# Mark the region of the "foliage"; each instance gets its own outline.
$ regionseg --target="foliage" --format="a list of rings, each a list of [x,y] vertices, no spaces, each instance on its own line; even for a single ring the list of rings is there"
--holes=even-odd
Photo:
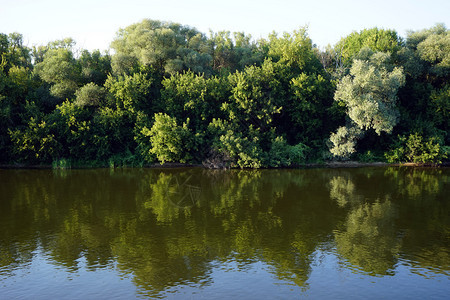
[[[79,59],[81,70],[81,74],[84,82],[88,83],[91,82],[97,85],[102,86],[105,82],[107,78],[108,74],[110,74],[112,70],[111,67],[111,58],[109,54],[101,55],[100,51],[96,50],[91,53],[87,50],[83,50]]]
[[[369,163],[375,162],[379,162],[383,160],[383,157],[379,155],[376,152],[369,150],[359,155],[358,156],[358,161]]]
[[[285,32],[280,38],[276,33],[272,33],[269,37],[268,46],[268,57],[272,59],[275,62],[285,66],[293,68],[296,71],[304,70],[313,71],[318,65],[318,61],[312,50],[312,41],[309,37],[307,31],[306,27],[295,31],[291,34]]]
[[[264,154],[261,148],[257,130],[250,126],[245,135],[240,131],[232,128],[236,127],[226,121],[218,119],[214,119],[209,125],[208,130],[211,136],[213,136],[212,141],[212,148],[213,152],[222,154],[220,155],[230,161],[231,167],[250,168],[259,168],[263,166],[264,162]]]
[[[391,133],[398,120],[399,113],[397,105],[397,92],[400,87],[404,85],[405,77],[401,68],[393,67],[389,61],[391,55],[380,52],[374,53],[368,48],[363,48],[359,53],[357,59],[355,59],[350,70],[350,74],[342,78],[337,86],[334,99],[346,106],[348,116],[351,121],[351,129],[344,127],[340,127],[337,132],[331,135],[330,139],[332,143],[331,153],[335,156],[347,159],[355,150],[356,142],[360,135],[366,131],[372,129],[379,135],[383,132]]]
[[[228,79],[231,86],[231,94],[230,101],[222,103],[222,109],[227,115],[228,120],[234,124],[238,124],[243,128],[250,126],[258,128],[262,131],[266,131],[270,128],[274,115],[280,113],[281,110],[279,94],[281,93],[281,86],[279,81],[276,76],[275,67],[270,60],[266,60],[261,67],[250,66],[246,67],[244,71],[231,74]]]
[[[335,124],[330,124],[334,118],[331,106],[332,102],[333,86],[330,82],[324,75],[315,73],[310,74],[303,73],[293,78],[290,83],[290,95],[283,104],[282,114],[284,112],[284,118],[280,118],[281,124],[278,126],[288,135],[288,139],[294,142],[298,141],[312,145],[313,143],[320,144],[322,139],[327,136],[330,130],[334,129]]]
[[[45,54],[43,61],[36,64],[35,69],[36,74],[45,82],[51,84],[50,93],[54,96],[63,99],[72,97],[79,84],[80,78],[80,68],[75,59],[72,52],[70,50],[62,48],[48,50]]]
[[[262,152],[258,144],[258,140],[255,136],[253,139],[249,139],[249,137],[243,137],[242,134],[238,133],[228,130],[224,134],[220,136],[218,141],[214,145],[217,151],[225,153],[233,162],[231,166],[233,167],[236,166],[242,168],[259,168],[263,166]]]
[[[421,135],[417,133],[413,133],[408,136],[399,136],[392,149],[385,153],[385,156],[388,162],[393,163],[403,162],[424,163],[440,163],[448,157],[444,147],[436,137],[425,138]]]
[[[283,138],[277,137],[272,143],[271,148],[268,154],[268,158],[267,165],[273,167],[286,167],[299,165],[305,163],[307,155],[310,149],[305,145],[300,143],[296,145],[292,146],[287,143]]]
[[[53,160],[52,165],[52,169],[71,169],[72,165],[71,161],[67,159],[63,158],[59,159]]]
[[[13,151],[16,158],[25,162],[32,163],[40,162],[45,163],[51,162],[53,158],[55,158],[58,153],[58,143],[54,135],[50,131],[49,125],[44,121],[40,121],[32,117],[27,123],[27,127],[21,129],[9,130],[9,134],[13,145]]]
[[[442,89],[433,91],[430,96],[430,100],[428,108],[428,112],[431,120],[433,120],[436,126],[444,128],[450,128],[450,84],[446,84]]]
[[[418,55],[422,60],[431,64],[431,72],[439,76],[448,76],[450,67],[450,31],[442,24],[438,24],[434,27],[416,32],[410,32],[408,36],[407,46],[416,50]]]
[[[211,60],[211,56],[207,52],[206,41],[206,37],[195,29],[175,23],[158,21],[146,19],[140,22],[119,30],[115,39],[110,45],[118,55],[113,57],[113,71],[117,74],[121,74],[121,70],[128,71],[126,66],[117,59],[118,57],[122,61],[135,61],[143,65],[150,65],[164,73],[170,73],[190,69],[200,73],[208,70],[208,65]]]
[[[150,130],[145,126],[142,130],[142,134],[148,137],[152,146],[149,154],[154,154],[159,161],[163,164],[166,162],[180,162],[185,163],[192,159],[190,152],[195,149],[195,141],[192,133],[188,127],[189,119],[181,126],[177,125],[176,119],[162,113],[158,113],[154,115],[154,123]]]
[[[335,47],[342,57],[345,64],[350,64],[356,55],[357,56],[361,49],[368,48],[375,52],[383,52],[393,54],[401,49],[401,40],[396,31],[388,29],[380,29],[376,27],[369,29],[365,29],[359,32],[354,32],[340,40]]]
[[[92,119],[93,143],[95,143],[97,149],[96,154],[97,159],[108,159],[112,154],[113,156],[122,155],[128,157],[131,150],[133,153],[136,146],[134,140],[134,133],[129,129],[134,127],[135,119],[135,115],[126,110],[114,109],[107,107],[101,107],[95,114]]]
[[[153,112],[154,104],[151,100],[153,79],[152,79],[150,74],[140,72],[132,75],[127,75],[115,77],[109,76],[104,85],[110,96],[108,100],[110,106],[119,109],[124,109],[135,113],[141,110],[147,113]]]
[[[88,110],[79,106],[72,102],[66,101],[57,106],[53,113],[48,116],[48,122],[52,125],[52,130],[58,138],[62,146],[61,151],[58,156],[68,158],[90,160],[95,158],[98,151],[102,151],[102,149],[97,147],[96,136],[92,134],[92,126],[91,117]]]
[[[331,145],[330,150],[331,154],[338,158],[344,159],[345,160],[350,158],[352,154],[356,153],[356,144],[362,133],[362,132],[358,127],[354,126],[350,126],[346,125],[348,126],[343,126],[338,128],[336,132],[331,134],[330,139]]]
[[[92,82],[85,85],[76,91],[75,94],[76,99],[75,101],[76,105],[81,106],[91,106],[96,107],[100,105],[104,98],[105,94],[104,88],[99,86]]]
[[[405,78],[401,69],[396,67],[391,70],[388,62],[389,58],[388,54],[378,52],[378,53],[369,54],[369,60],[355,60],[350,71],[350,75],[345,76],[338,85],[335,95],[335,100],[343,102],[347,106],[349,118],[362,130],[374,129],[378,136],[382,131],[390,133],[397,122],[398,112],[396,104],[397,96],[397,91],[404,83]]]
[[[213,58],[212,63],[212,67],[214,71],[219,72],[222,70],[226,70],[233,72],[237,70],[242,71],[246,66],[253,65],[259,65],[263,59],[263,55],[256,43],[251,40],[251,36],[241,32],[230,33],[229,31],[221,31],[217,33],[211,32],[208,41],[208,47],[211,49]]]
[[[216,77],[207,78],[203,75],[197,75],[190,71],[184,73],[176,74],[162,81],[163,88],[161,91],[161,100],[163,107],[163,111],[170,115],[179,119],[190,119],[192,128],[197,132],[205,130],[207,125],[211,122],[214,117],[220,116],[220,109],[223,99],[227,97],[228,88],[224,79]]]
[[[443,24],[408,34],[404,40],[394,30],[373,28],[350,34],[335,45],[322,50],[315,47],[306,27],[287,33],[272,33],[265,39],[254,40],[243,32],[211,32],[208,36],[191,27],[175,23],[147,19],[119,30],[112,44],[113,54],[75,48],[75,40],[68,38],[29,48],[24,45],[22,34],[0,34],[0,162],[49,163],[53,161],[57,168],[64,159],[73,167],[83,165],[114,167],[159,162],[203,162],[205,166],[248,168],[295,166],[316,159],[358,159],[364,161],[375,161],[381,159],[379,154],[387,152],[391,161],[442,161],[450,140],[449,129],[449,32]],[[396,140],[391,135],[403,137]]]

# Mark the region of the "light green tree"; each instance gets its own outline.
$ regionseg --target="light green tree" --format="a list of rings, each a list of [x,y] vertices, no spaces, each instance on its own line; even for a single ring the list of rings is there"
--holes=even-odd
[[[353,32],[339,41],[334,47],[341,56],[343,61],[346,65],[350,65],[353,59],[357,56],[361,49],[368,48],[375,52],[385,52],[393,54],[400,50],[402,45],[401,40],[396,31],[388,29],[380,29],[376,27],[369,29],[365,29],[359,32]]]
[[[63,48],[49,49],[45,54],[42,62],[36,64],[35,69],[36,74],[45,82],[51,85],[50,89],[50,93],[54,96],[61,99],[72,98],[76,90],[77,90],[80,79],[80,67],[75,59],[71,50]]]
[[[123,29],[120,29],[111,45],[116,53],[112,59],[113,71],[119,74],[137,62],[145,66],[152,66],[164,73],[170,73],[190,69],[196,72],[207,72],[212,58],[208,53],[208,48],[206,42],[206,37],[195,29],[175,23],[146,19],[139,23],[133,24]]]
[[[417,45],[417,52],[420,58],[430,64],[431,64],[431,72],[436,75],[442,77],[447,78],[450,73],[450,30],[446,29],[445,25],[441,24],[437,24],[436,26],[430,29],[421,31],[416,33],[412,33],[410,38],[414,40],[414,37],[420,41]]]
[[[139,72],[132,75],[127,75],[115,77],[109,76],[104,85],[110,96],[108,100],[110,106],[119,109],[124,109],[134,113],[140,110],[150,113],[154,104],[151,98],[153,79],[147,74]]]
[[[379,136],[382,132],[391,133],[398,120],[399,112],[397,106],[397,91],[405,82],[405,77],[401,68],[392,66],[389,62],[390,58],[389,54],[380,52],[374,53],[369,48],[363,48],[353,63],[349,74],[342,79],[337,86],[334,99],[346,106],[349,122],[346,129],[339,128],[337,134],[332,134],[331,139],[332,145],[331,152],[334,156],[341,157],[347,157],[355,151],[356,140],[361,133],[368,130],[374,130]]]
[[[349,159],[356,151],[356,145],[358,140],[362,134],[361,130],[355,126],[349,125],[339,127],[335,133],[331,133],[330,140],[332,144],[330,151],[332,155],[341,159]]]
[[[154,125],[149,130],[146,126],[142,130],[142,134],[150,139],[151,146],[149,155],[154,154],[161,163],[170,162],[180,162],[184,163],[191,159],[189,152],[193,147],[193,136],[186,123],[181,126],[177,124],[176,118],[171,117],[166,114],[160,113],[154,115]]]
[[[99,86],[96,84],[91,82],[85,85],[76,91],[75,94],[76,98],[75,103],[80,106],[89,106],[96,107],[100,105],[103,100],[105,96],[105,92],[104,88]]]

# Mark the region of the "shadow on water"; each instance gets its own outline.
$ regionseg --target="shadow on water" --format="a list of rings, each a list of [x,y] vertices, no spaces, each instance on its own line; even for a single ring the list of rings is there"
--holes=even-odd
[[[389,168],[281,170],[239,170],[219,171],[199,169],[65,170],[0,170],[0,281],[14,275],[14,271],[30,264],[37,255],[42,255],[55,266],[70,272],[76,272],[82,268],[91,271],[107,268],[117,270],[119,276],[129,276],[142,294],[155,297],[181,284],[200,287],[212,284],[215,270],[233,262],[238,270],[244,272],[261,261],[264,269],[275,279],[306,289],[311,284],[310,275],[317,262],[317,253],[335,253],[341,267],[366,276],[394,276],[399,265],[408,266],[412,272],[426,276],[437,274],[450,275],[450,208],[446,193],[449,189],[449,169]]]

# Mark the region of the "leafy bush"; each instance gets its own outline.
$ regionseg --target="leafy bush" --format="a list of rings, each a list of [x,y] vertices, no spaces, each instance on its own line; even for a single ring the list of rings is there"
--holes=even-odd
[[[237,129],[231,124],[226,121],[215,119],[209,124],[208,131],[212,140],[212,148],[213,152],[229,159],[230,165],[232,167],[249,168],[259,168],[263,166],[264,162],[263,150],[261,149],[257,132],[250,126],[247,133],[245,134]]]
[[[399,136],[397,140],[395,141],[392,149],[385,153],[385,157],[389,163],[407,162],[420,163],[441,163],[443,159],[447,158],[447,152],[444,150],[448,147],[443,147],[439,139],[435,137],[431,137],[426,139],[418,133],[414,133],[407,136]]]
[[[76,91],[75,94],[76,97],[75,104],[81,106],[91,106],[95,107],[99,106],[102,102],[105,96],[105,92],[104,88],[99,86],[94,83],[88,83]]]
[[[358,155],[358,161],[368,163],[372,162],[376,162],[383,161],[383,156],[377,155],[378,154],[373,151],[369,150],[362,154]]]
[[[52,169],[71,169],[72,165],[72,163],[70,159],[60,158],[61,159],[57,159],[53,160],[52,165]]]
[[[19,160],[22,160],[28,162],[50,162],[57,154],[59,145],[54,136],[50,131],[48,124],[44,121],[39,121],[32,117],[24,129],[9,130],[9,134],[13,144],[13,152]]]
[[[185,163],[192,159],[190,152],[194,147],[194,136],[185,123],[181,126],[177,125],[176,118],[170,117],[169,115],[161,113],[156,113],[154,116],[154,123],[150,130],[145,126],[140,133],[149,137],[151,144],[150,153],[147,155],[155,154],[157,159],[162,163],[169,162],[178,162]]]
[[[272,143],[271,149],[268,154],[267,165],[273,167],[285,167],[293,165],[298,165],[305,162],[309,147],[301,143],[293,146],[288,144],[285,139],[281,137],[277,137]]]
[[[243,137],[240,133],[236,133],[229,129],[225,134],[220,136],[219,149],[223,152],[228,153],[229,157],[233,160],[235,165],[241,168],[258,168],[262,167],[263,163],[262,155],[262,151],[259,146],[257,137],[253,138]]]

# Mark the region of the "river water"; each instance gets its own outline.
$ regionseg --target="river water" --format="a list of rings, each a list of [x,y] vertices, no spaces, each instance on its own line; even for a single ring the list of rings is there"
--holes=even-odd
[[[198,168],[176,169],[115,169],[67,170],[0,170],[0,299],[122,299],[145,298],[191,299],[354,299],[449,299],[450,288],[450,169],[383,167],[345,169],[257,170],[210,171]]]

